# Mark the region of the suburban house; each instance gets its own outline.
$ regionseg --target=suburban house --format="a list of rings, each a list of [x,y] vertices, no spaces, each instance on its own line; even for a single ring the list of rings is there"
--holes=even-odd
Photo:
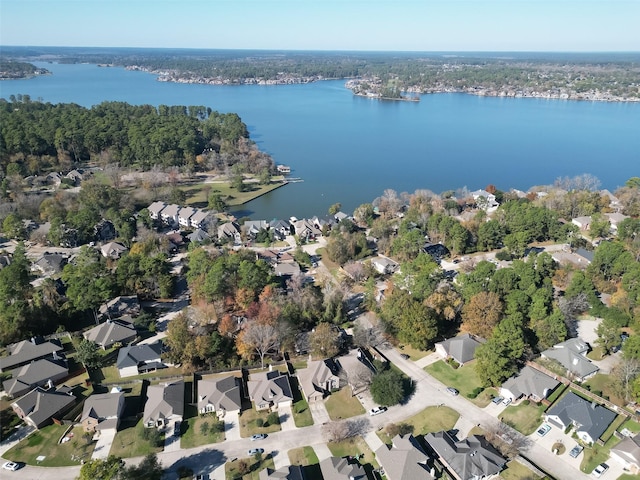
[[[452,358],[461,365],[464,365],[474,359],[475,351],[483,342],[478,338],[468,333],[463,334],[435,344],[435,351],[444,359]]]
[[[66,360],[42,359],[38,359],[29,364],[21,366],[11,372],[12,378],[3,382],[3,388],[6,393],[14,399],[28,392],[37,386],[51,385],[58,381],[67,377],[69,373]]]
[[[609,220],[610,224],[610,229],[611,233],[617,235],[618,227],[619,223],[626,219],[631,217],[617,212],[612,213],[604,213],[605,217]]]
[[[579,338],[572,338],[554,346],[553,348],[541,352],[542,357],[554,360],[561,364],[567,371],[568,375],[581,382],[594,375],[600,369],[590,361],[586,356],[589,350],[589,345]]]
[[[292,277],[300,274],[301,270],[300,266],[295,262],[282,262],[284,263],[279,263],[274,266],[274,274],[279,277]]]
[[[291,173],[291,170],[290,166],[280,164],[276,166],[276,168],[277,172],[283,174],[287,174]]]
[[[284,220],[280,220],[274,219],[269,224],[270,229],[274,232],[274,237],[278,240],[283,240],[286,236],[290,235],[290,230],[291,226],[289,222]]]
[[[248,237],[252,238],[256,236],[261,230],[269,230],[269,223],[263,220],[246,220],[242,227]]]
[[[107,242],[116,238],[117,236],[117,232],[113,222],[104,219],[97,223],[94,227],[94,238],[98,241],[103,242]]]
[[[41,387],[37,387],[10,405],[15,413],[26,423],[38,429],[52,423],[52,418],[61,419],[62,416],[76,404],[76,398],[67,387],[62,387],[56,390],[46,390]]]
[[[144,409],[143,418],[144,427],[151,428],[155,427],[162,428],[172,423],[181,422],[184,414],[184,380],[177,381],[149,386],[147,390],[147,397]]]
[[[477,206],[482,209],[488,212],[495,211],[499,205],[494,194],[492,194],[482,189],[471,192],[471,196],[472,196]]]
[[[276,409],[280,406],[291,406],[293,399],[293,395],[288,375],[277,371],[255,373],[251,374],[247,386],[250,400],[254,402],[256,410]]]
[[[103,257],[108,258],[117,259],[125,253],[127,249],[123,244],[116,242],[109,242],[101,246],[100,250]]]
[[[145,344],[122,347],[118,352],[116,364],[121,378],[133,376],[146,373],[160,369],[166,368],[166,365],[161,361],[162,343],[159,341],[152,344]]]
[[[541,372],[529,366],[525,366],[518,375],[510,378],[502,384],[500,395],[514,401],[523,397],[538,402],[544,399],[558,386],[560,382]]]
[[[293,222],[293,226],[295,231],[295,235],[303,241],[307,241],[315,239],[317,237],[322,235],[322,233],[311,221],[304,219]]]
[[[364,469],[359,463],[350,464],[347,457],[332,457],[334,456],[322,460],[319,464],[323,479],[326,480],[365,480],[368,478]]]
[[[203,230],[199,228],[196,228],[193,232],[188,235],[187,236],[188,240],[193,243],[201,243],[208,240],[209,239],[209,235]]]
[[[192,216],[196,213],[196,209],[189,207],[184,207],[179,210],[178,216],[178,223],[181,227],[188,228],[192,226],[190,221]]]
[[[164,223],[170,226],[178,225],[178,217],[181,207],[175,204],[170,204],[165,207],[160,213],[160,217]]]
[[[428,446],[437,456],[440,462],[455,480],[480,480],[490,478],[498,474],[504,468],[506,461],[494,447],[483,436],[473,435],[463,440],[459,440],[448,432],[442,431],[434,433],[428,433],[424,438]]]
[[[139,315],[141,309],[139,301],[137,296],[133,295],[131,296],[119,296],[100,306],[99,313],[103,318],[112,319],[116,319],[126,315],[135,316]]]
[[[580,230],[584,231],[589,230],[591,222],[592,221],[591,216],[580,216],[571,220],[571,223],[577,226]]]
[[[227,412],[232,413],[239,413],[242,405],[242,381],[239,377],[229,376],[224,378],[214,379],[202,379],[197,382],[198,394],[198,400],[197,404],[198,412],[202,414],[215,412],[219,417],[223,417]]]
[[[302,467],[295,465],[291,465],[282,467],[276,470],[270,468],[266,468],[260,471],[258,476],[259,480],[305,480],[302,471]]]
[[[599,439],[616,417],[616,413],[602,406],[584,399],[573,392],[570,392],[563,397],[549,410],[545,413],[545,420],[563,429],[565,429],[571,425],[575,427],[577,436],[583,441],[589,444],[592,444]]]
[[[100,394],[95,394],[88,397],[85,402],[80,422],[85,432],[93,432],[107,430],[112,430],[115,432],[119,426],[121,417],[125,406],[125,396],[123,391]]]
[[[45,275],[51,275],[55,274],[60,273],[67,262],[67,257],[61,254],[55,253],[44,253],[37,261],[33,263],[32,270],[39,272]]]
[[[450,252],[448,248],[442,244],[428,242],[424,244],[422,249],[425,253],[429,254],[434,260],[439,263],[441,259],[450,255]]]
[[[394,273],[398,267],[397,263],[387,258],[383,257],[376,257],[371,260],[371,264],[374,269],[379,273],[385,275]]]
[[[161,217],[160,215],[163,209],[167,206],[166,203],[160,201],[156,201],[149,205],[147,209],[149,212],[150,217],[155,220],[159,220]]]
[[[197,210],[190,219],[190,223],[192,228],[206,229],[212,221],[213,219],[209,212],[206,212],[202,210]]]
[[[116,344],[126,345],[136,339],[137,333],[135,329],[130,326],[127,326],[114,321],[107,320],[107,322],[101,324],[83,333],[84,338],[97,344],[106,350]]]
[[[297,376],[306,399],[310,402],[321,400],[332,391],[339,388],[340,379],[337,374],[339,369],[335,362],[329,358],[325,360],[309,361],[306,368],[297,371]]]
[[[375,453],[380,465],[384,470],[387,480],[403,480],[408,479],[423,480],[434,480],[431,468],[428,465],[430,458],[423,449],[413,435],[397,436],[392,439],[392,445],[390,449],[386,445],[382,445]]]
[[[226,239],[230,239],[236,244],[241,244],[241,235],[240,228],[237,223],[233,222],[228,222],[219,226],[217,230],[218,238],[222,240]]]
[[[5,347],[9,354],[7,357],[0,358],[0,373],[29,363],[42,358],[54,357],[54,353],[60,353],[63,349],[59,340],[55,339],[46,341],[41,337],[33,337],[29,340],[25,340]]]
[[[625,470],[627,470],[631,473],[636,475],[640,473],[640,434],[623,439],[619,444],[611,448],[610,453],[611,458],[621,464]]]

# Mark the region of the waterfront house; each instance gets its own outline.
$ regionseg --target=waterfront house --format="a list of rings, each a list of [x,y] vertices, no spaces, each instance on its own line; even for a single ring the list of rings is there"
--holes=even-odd
[[[125,405],[125,397],[124,392],[118,391],[101,394],[94,394],[88,397],[85,401],[80,422],[85,432],[94,432],[111,431],[114,435],[119,426],[121,418]]]
[[[56,390],[51,389],[47,390],[41,387],[36,387],[25,395],[11,404],[13,410],[25,423],[39,429],[52,423],[53,418],[61,420],[63,415],[71,409],[76,404],[76,398],[67,387],[62,387]]]
[[[563,397],[549,410],[545,413],[545,421],[557,426],[563,430],[570,426],[574,427],[577,435],[582,441],[588,444],[592,444],[599,439],[616,417],[616,413],[592,401],[587,400],[579,396],[573,392],[570,392]]]
[[[250,400],[254,403],[256,410],[276,409],[280,406],[291,406],[293,399],[293,395],[288,375],[277,371],[255,373],[251,374],[247,386]]]
[[[510,378],[502,384],[500,391],[500,395],[514,401],[523,397],[538,402],[544,399],[561,383],[538,370],[526,365],[518,375]]]
[[[471,192],[471,196],[472,196],[477,206],[482,209],[488,212],[493,212],[498,208],[499,204],[496,200],[495,195],[490,193],[482,189],[481,189]]]
[[[192,243],[201,243],[206,241],[209,240],[209,235],[203,230],[199,228],[196,228],[191,234],[187,235],[187,239]]]
[[[291,235],[291,224],[287,221],[283,220],[273,219],[269,224],[270,229],[274,232],[274,237],[278,240],[284,240],[286,236]]]
[[[251,221],[253,220],[248,220],[243,224],[242,228],[246,234],[248,238],[255,238],[255,236],[263,230],[269,230],[269,225],[267,221],[261,220]]]
[[[276,170],[277,168],[278,173],[283,174],[289,174],[291,173],[291,169],[290,166],[284,165],[277,165]]]
[[[198,412],[202,414],[214,412],[221,418],[227,413],[233,413],[238,414],[242,406],[242,380],[234,376],[227,376],[227,377],[215,379],[202,379],[197,382],[198,394],[198,400],[197,404]]]
[[[55,339],[45,341],[43,337],[35,336],[30,339],[6,346],[8,356],[0,358],[0,372],[4,372],[10,369],[16,368],[30,363],[33,361],[44,358],[54,358],[55,355],[61,353],[63,349],[59,340]]]
[[[229,239],[235,244],[241,244],[241,235],[240,228],[238,224],[234,222],[228,222],[223,224],[218,227],[218,238],[221,240]]]
[[[184,391],[185,387],[184,380],[173,381],[156,385],[150,385],[147,390],[147,397],[144,409],[143,418],[144,427],[151,428],[155,427],[162,428],[176,422],[181,422],[184,414]]]
[[[191,228],[191,220],[192,216],[196,213],[196,209],[189,207],[183,207],[179,210],[178,217],[178,223],[181,227],[186,228]]]
[[[213,223],[215,218],[208,212],[203,211],[198,209],[190,218],[190,223],[192,228],[197,229],[207,230],[208,226]]]
[[[149,212],[150,217],[154,220],[158,220],[162,218],[161,217],[160,215],[163,209],[167,207],[166,203],[160,201],[156,201],[149,205],[147,209]]]
[[[170,204],[165,207],[160,213],[160,217],[164,223],[170,226],[177,226],[178,222],[179,214],[181,207],[175,204]]]

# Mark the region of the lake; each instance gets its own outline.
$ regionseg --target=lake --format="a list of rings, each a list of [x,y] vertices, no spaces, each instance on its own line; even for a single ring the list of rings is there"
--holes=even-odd
[[[259,86],[214,86],[158,82],[152,74],[85,64],[70,65],[35,63],[54,74],[31,79],[0,82],[0,98],[23,93],[50,103],[71,102],[89,107],[104,101],[125,101],[132,104],[204,105],[221,112],[237,112],[248,126],[252,139],[278,163],[292,166],[292,176],[305,180],[276,190],[243,206],[235,214],[264,219],[325,215],[330,205],[340,201],[345,213],[381,195],[386,188],[400,192],[428,189],[438,193],[467,186],[471,191],[492,184],[503,190],[514,188],[525,190],[534,185],[552,184],[556,178],[589,173],[599,178],[603,188],[614,190],[632,176],[640,176],[640,103],[615,103],[479,97],[462,94],[423,95],[420,102],[380,101],[353,96],[344,86],[344,81],[326,81],[303,85]]]

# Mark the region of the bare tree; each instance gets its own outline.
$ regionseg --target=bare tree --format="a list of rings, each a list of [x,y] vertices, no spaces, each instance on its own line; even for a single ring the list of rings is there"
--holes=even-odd
[[[563,297],[559,299],[558,306],[564,317],[565,323],[567,327],[568,335],[574,338],[577,334],[577,315],[589,309],[589,305],[586,294],[580,293],[572,298]]]
[[[612,380],[612,385],[616,393],[628,401],[632,400],[632,385],[634,381],[640,373],[640,360],[633,358],[623,358],[612,370],[611,374]]]
[[[250,321],[240,334],[237,339],[238,350],[247,357],[250,352],[253,352],[259,356],[261,361],[261,367],[264,368],[264,357],[270,351],[277,350],[280,345],[281,337],[280,332],[276,325],[266,322]]]
[[[106,176],[110,179],[111,183],[114,188],[119,189],[121,186],[122,169],[118,163],[110,163],[104,167],[104,172]]]
[[[369,420],[366,418],[359,418],[357,419],[353,419],[329,422],[322,427],[322,433],[327,442],[337,442],[365,434],[369,430],[370,426]]]
[[[353,395],[356,395],[371,385],[373,377],[373,374],[371,370],[361,363],[357,363],[352,367],[346,375],[346,381],[350,384],[352,389]]]
[[[517,431],[504,423],[500,422],[488,426],[485,430],[485,436],[488,441],[505,456],[511,458],[528,451],[533,444],[532,440]]]
[[[384,335],[384,333],[379,326],[374,326],[370,327],[364,326],[360,323],[357,323],[353,330],[353,343],[357,346],[365,348],[387,345],[388,342]]]
[[[367,278],[365,269],[364,265],[360,262],[349,261],[343,268],[348,275],[356,282],[361,282]]]

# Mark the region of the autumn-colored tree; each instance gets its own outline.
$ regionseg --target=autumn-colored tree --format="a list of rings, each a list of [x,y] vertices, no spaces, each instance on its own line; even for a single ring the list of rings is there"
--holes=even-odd
[[[483,338],[489,338],[494,328],[499,322],[502,316],[503,305],[498,295],[492,292],[481,292],[471,297],[468,303],[463,307],[462,314],[463,323],[462,327],[465,331]]]
[[[241,308],[246,309],[250,306],[254,299],[254,292],[246,288],[239,288],[235,294],[235,301]]]
[[[195,360],[197,353],[195,346],[194,337],[189,328],[187,315],[181,313],[168,322],[167,333],[165,339],[165,343],[169,348],[169,357],[173,362],[182,364],[184,371],[192,371],[195,367]]]
[[[335,356],[339,351],[339,343],[340,337],[336,328],[329,323],[323,322],[318,325],[310,335],[310,344],[312,355],[318,358],[330,358]]]
[[[433,293],[425,300],[424,304],[432,309],[443,319],[447,321],[453,321],[462,308],[463,300],[460,294],[448,284],[445,284],[445,286],[437,290]]]
[[[236,346],[239,354],[244,358],[249,359],[257,354],[260,358],[262,368],[264,368],[264,357],[269,351],[278,350],[281,340],[280,333],[276,323],[269,322],[258,320],[251,320],[245,327],[238,336],[236,340]]]
[[[222,318],[218,325],[218,330],[219,334],[223,336],[230,337],[236,330],[237,326],[236,322],[230,314],[225,314]]]

